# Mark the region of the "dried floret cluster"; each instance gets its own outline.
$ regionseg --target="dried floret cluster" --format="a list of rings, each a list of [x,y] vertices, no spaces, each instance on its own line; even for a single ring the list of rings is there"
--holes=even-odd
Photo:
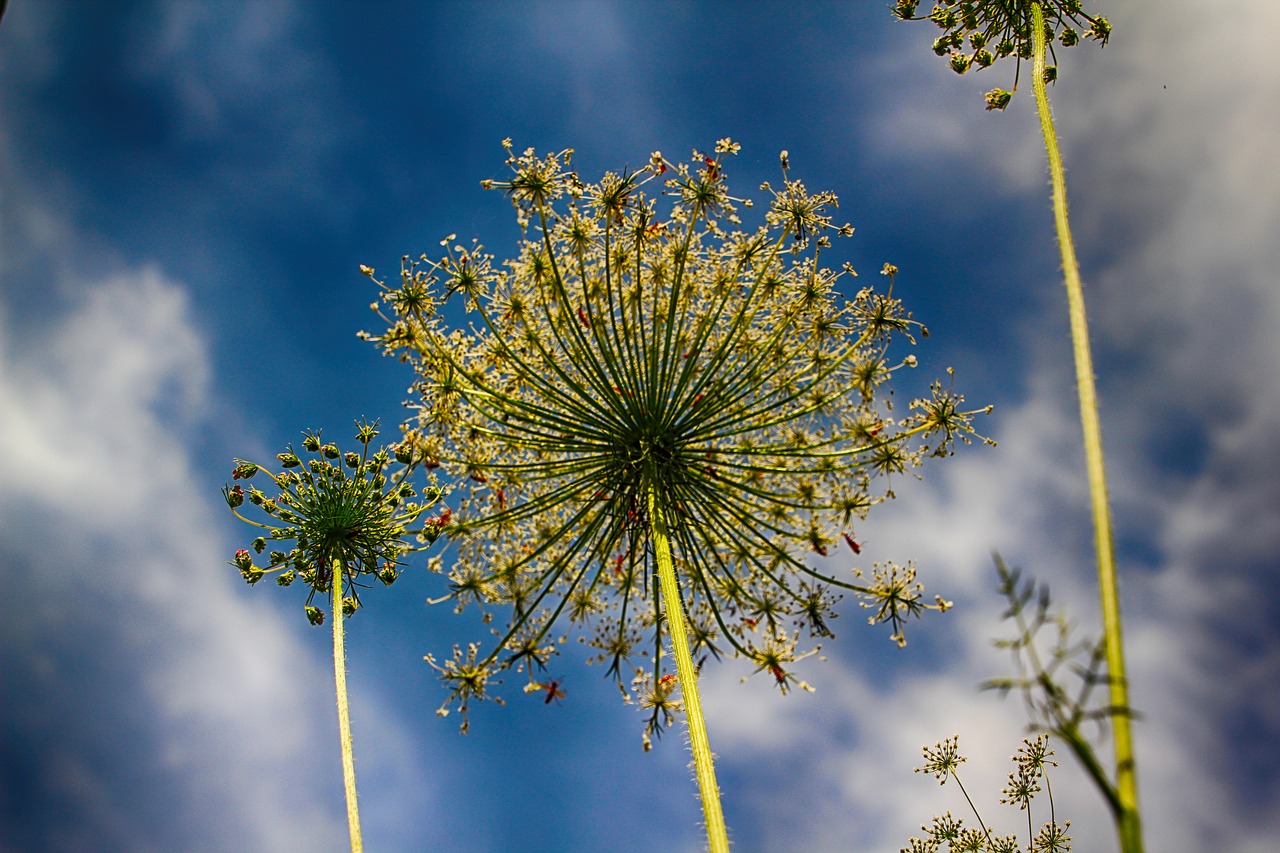
[[[847,567],[859,547],[853,526],[889,493],[888,480],[974,436],[961,397],[939,383],[898,415],[884,386],[898,369],[915,364],[914,356],[890,355],[894,345],[924,332],[892,293],[894,268],[886,264],[886,288],[841,292],[853,269],[831,270],[819,263],[832,238],[854,229],[832,223],[833,193],[812,193],[790,176],[784,151],[782,187],[762,186],[770,201],[761,226],[743,231],[738,211],[751,203],[728,194],[725,160],[739,148],[728,139],[683,165],[654,152],[645,168],[584,183],[570,168],[571,150],[540,157],[507,145],[510,179],[483,182],[511,198],[524,234],[515,257],[498,266],[481,245],[447,238],[436,257],[404,258],[398,280],[390,283],[363,269],[383,290],[377,308],[388,328],[365,336],[415,369],[414,416],[404,429],[414,451],[456,487],[443,531],[456,549],[445,601],[511,613],[487,652],[475,643],[434,664],[449,685],[463,711],[505,669],[525,670],[533,680],[574,628],[630,699],[651,710],[650,731],[673,710],[673,675],[664,664],[665,622],[654,565],[655,527],[668,529],[695,656],[741,655],[782,688],[801,684],[789,667],[806,654],[800,639],[827,637],[841,592],[855,593],[901,644],[904,618],[948,603],[924,601],[913,567],[885,564],[863,571]]]

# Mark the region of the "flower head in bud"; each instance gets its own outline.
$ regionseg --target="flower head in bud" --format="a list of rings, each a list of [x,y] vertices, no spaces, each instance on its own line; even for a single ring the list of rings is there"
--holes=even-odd
[[[897,0],[890,12],[900,20],[929,20],[943,32],[933,44],[933,50],[938,56],[946,57],[951,68],[962,75],[973,67],[988,68],[1001,58],[1014,56],[1018,62],[1014,88],[1016,92],[1021,60],[1032,58],[1032,0],[937,0],[928,14],[917,16],[918,0]],[[1106,17],[1085,13],[1080,0],[1038,0],[1044,16],[1046,43],[1055,63],[1054,43],[1070,48],[1086,38],[1105,46],[1111,34],[1111,26]],[[1003,110],[1012,99],[1012,92],[996,88],[986,95],[987,110]]]
[[[377,433],[375,425],[360,421],[357,434],[362,450],[343,453],[335,443],[322,443],[318,432],[304,432],[303,446],[312,456],[305,464],[292,448],[277,456],[284,468],[295,469],[277,474],[238,459],[235,472],[262,470],[279,489],[279,495],[269,498],[255,488],[250,492],[251,503],[263,510],[266,520],[252,520],[237,510],[245,501],[240,485],[222,491],[237,517],[269,533],[254,540],[252,547],[260,555],[265,549],[267,540],[295,543],[290,550],[272,550],[267,567],[254,566],[248,550],[238,550],[232,563],[251,584],[268,573],[279,573],[277,580],[284,587],[300,577],[309,588],[306,603],[308,619],[314,624],[322,624],[325,613],[312,602],[318,592],[331,601],[340,595],[345,611],[353,613],[360,603],[359,592],[374,577],[387,586],[394,581],[401,558],[430,544],[420,518],[445,492],[433,482],[423,503],[405,503],[417,493],[409,481],[417,466],[391,461],[390,455],[380,450],[370,453],[369,443]]]

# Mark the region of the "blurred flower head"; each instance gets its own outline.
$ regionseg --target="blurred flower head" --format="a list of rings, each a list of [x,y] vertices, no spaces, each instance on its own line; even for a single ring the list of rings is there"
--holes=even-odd
[[[761,186],[769,201],[759,226],[745,230],[738,214],[752,204],[728,193],[725,162],[740,146],[726,139],[682,165],[654,152],[645,167],[584,183],[570,168],[571,150],[541,157],[507,147],[510,178],[483,182],[509,196],[524,234],[514,258],[496,266],[480,244],[444,240],[441,254],[403,260],[398,282],[379,281],[386,332],[365,336],[416,369],[413,432],[421,437],[421,453],[459,483],[446,534],[457,549],[446,598],[459,608],[510,608],[487,655],[471,645],[434,664],[463,708],[503,669],[528,670],[530,683],[573,628],[630,699],[652,710],[651,730],[672,711],[672,674],[663,670],[664,609],[659,605],[649,521],[651,497],[668,525],[695,656],[741,655],[785,688],[799,683],[786,669],[803,655],[801,637],[828,637],[841,592],[854,593],[901,643],[904,619],[927,607],[911,567],[877,565],[866,577],[845,565],[859,548],[853,528],[889,491],[887,481],[974,435],[961,398],[939,383],[899,414],[886,387],[894,373],[916,361],[890,351],[926,333],[892,294],[895,269],[886,264],[884,289],[841,287],[857,273],[825,268],[819,260],[833,238],[854,231],[831,221],[837,198],[791,179],[783,151],[781,187]]]
[[[987,68],[1003,57],[1014,56],[1019,61],[1032,58],[1032,7],[1036,0],[938,0],[927,15],[917,16],[919,0],[897,0],[891,11],[901,20],[930,20],[943,32],[933,43],[933,52],[946,60],[954,71],[962,75],[972,68]],[[1055,61],[1046,68],[1046,83],[1056,78],[1055,42],[1067,48],[1078,44],[1082,38],[1092,39],[1105,46],[1111,34],[1111,25],[1104,16],[1086,14],[1079,0],[1039,0],[1044,19],[1046,44]],[[1012,92],[995,88],[986,95],[987,109],[1005,109],[1012,97]]]
[[[237,459],[232,473],[233,481],[248,481],[260,473],[271,481],[277,493],[270,495],[251,485],[247,493],[241,484],[223,488],[224,497],[236,516],[265,532],[247,549],[238,550],[231,562],[250,585],[273,573],[279,586],[290,586],[298,579],[309,588],[305,608],[311,623],[322,624],[325,611],[312,604],[317,592],[333,602],[335,575],[343,580],[337,592],[348,616],[360,605],[359,591],[375,579],[388,586],[397,578],[402,557],[432,541],[437,534],[429,522],[416,530],[409,529],[443,493],[432,481],[420,497],[408,478],[422,460],[415,453],[412,436],[395,447],[370,452],[369,445],[378,433],[376,424],[360,422],[356,436],[361,451],[342,452],[335,443],[324,443],[319,432],[304,432],[303,447],[308,456],[301,456],[291,447],[276,457],[282,471],[275,473],[252,462]],[[260,521],[242,514],[246,502],[260,511]],[[265,565],[258,565],[257,558],[266,551]]]

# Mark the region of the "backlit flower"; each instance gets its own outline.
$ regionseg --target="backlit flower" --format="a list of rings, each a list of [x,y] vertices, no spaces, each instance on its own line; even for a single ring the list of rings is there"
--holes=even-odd
[[[661,523],[669,534],[694,656],[743,656],[785,688],[799,683],[787,668],[810,652],[796,649],[800,636],[826,637],[842,590],[860,596],[900,638],[903,617],[927,607],[912,573],[900,567],[878,569],[869,581],[823,559],[886,493],[872,485],[971,438],[970,414],[942,384],[898,413],[884,388],[896,371],[916,361],[892,354],[894,345],[924,331],[894,296],[892,274],[885,289],[841,290],[852,270],[833,271],[819,262],[832,237],[853,232],[832,222],[835,195],[810,192],[785,171],[759,227],[742,231],[739,212],[751,203],[728,192],[724,162],[739,146],[721,139],[712,155],[695,151],[690,166],[653,154],[639,172],[609,173],[590,185],[569,170],[570,154],[509,153],[510,179],[483,183],[508,195],[526,232],[515,257],[498,266],[480,244],[445,239],[441,254],[403,260],[398,283],[380,282],[387,333],[366,336],[417,369],[414,431],[428,437],[429,453],[459,485],[446,534],[457,549],[447,599],[460,607],[504,605],[512,614],[488,654],[461,650],[436,666],[464,708],[504,668],[528,670],[530,683],[572,626],[626,693],[633,665],[640,674],[635,693],[652,712],[649,728],[656,731],[671,708],[663,648],[667,628],[654,569],[654,532]]]

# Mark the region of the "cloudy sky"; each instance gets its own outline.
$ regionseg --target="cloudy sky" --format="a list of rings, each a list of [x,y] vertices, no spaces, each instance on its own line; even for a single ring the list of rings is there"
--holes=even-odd
[[[501,254],[516,235],[508,204],[478,181],[502,175],[502,138],[548,151],[572,146],[585,176],[733,138],[744,145],[728,176],[743,193],[776,175],[777,151],[789,148],[794,177],[838,193],[857,233],[846,251],[865,273],[890,260],[901,268],[896,291],[934,333],[916,353],[930,376],[952,366],[969,401],[997,405],[982,429],[1000,442],[930,466],[861,527],[865,561],[917,559],[929,588],[957,601],[956,611],[915,624],[902,652],[847,607],[834,642],[801,672],[818,692],[782,697],[736,662],[707,667],[704,698],[735,850],[895,851],[935,813],[964,813],[958,791],[912,773],[923,745],[959,734],[970,785],[988,820],[1012,833],[1019,815],[995,803],[1025,719],[1018,703],[975,688],[1010,667],[989,642],[1002,633],[991,552],[1044,579],[1084,632],[1097,631],[1096,590],[1065,316],[1040,142],[1029,90],[1003,115],[982,111],[982,91],[1011,84],[1011,66],[960,79],[929,51],[932,27],[892,21],[883,3],[589,3],[91,2],[12,0],[0,26],[0,712],[0,848],[9,851],[339,851],[346,845],[327,631],[308,628],[296,589],[246,588],[225,561],[250,538],[219,497],[233,456],[267,459],[309,427],[342,437],[359,415],[397,423],[409,376],[356,339],[373,296],[358,264],[389,269],[455,231]],[[1280,832],[1280,621],[1275,583],[1280,562],[1280,168],[1280,79],[1272,47],[1280,5],[1166,0],[1159,15],[1114,3],[1112,44],[1066,50],[1054,92],[1098,364],[1137,723],[1139,774],[1150,850],[1264,851]],[[596,670],[567,654],[554,664],[568,696],[549,706],[510,687],[508,706],[479,708],[467,737],[433,713],[444,696],[421,657],[474,637],[474,626],[426,603],[442,579],[412,569],[349,627],[355,739],[367,848],[379,851],[696,851],[704,843],[695,791],[679,736],[640,751],[641,717]],[[1110,819],[1067,755],[1051,781],[1080,850],[1112,849]]]

